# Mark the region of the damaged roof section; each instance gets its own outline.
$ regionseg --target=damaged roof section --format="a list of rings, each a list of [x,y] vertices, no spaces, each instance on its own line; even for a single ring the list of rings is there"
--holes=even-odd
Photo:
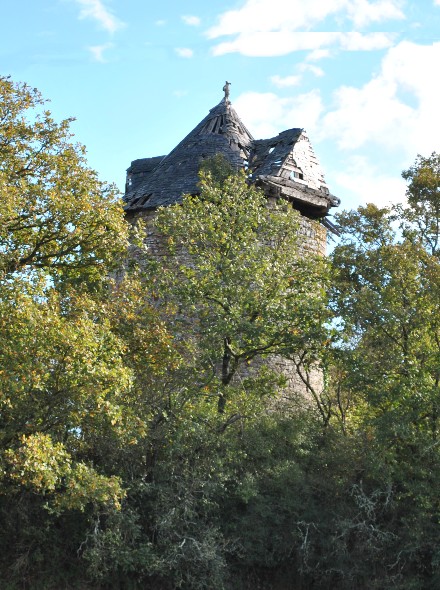
[[[330,207],[339,205],[339,199],[330,193],[321,167],[304,129],[296,128],[284,131],[274,138],[254,141],[249,160],[249,166],[253,180],[257,185],[262,186],[268,196],[283,197],[291,201],[295,207],[307,215],[313,217],[321,217],[327,214]]]
[[[330,193],[321,168],[305,131],[301,128],[289,129],[270,139],[254,140],[234,110],[225,91],[225,98],[166,156],[134,160],[127,172],[127,180],[125,198],[127,211],[150,209],[179,202],[184,194],[197,194],[199,190],[199,171],[202,160],[221,153],[236,169],[246,169],[250,180],[262,188],[267,195],[288,200],[305,215],[316,218],[325,216],[331,207],[339,205],[339,199]]]
[[[157,156],[155,157],[139,159],[132,161],[131,165],[127,170],[125,192],[127,194],[137,188],[151,173],[166,156]]]
[[[169,155],[161,159],[152,171],[142,167],[142,162],[149,166],[154,158],[134,161],[129,169],[131,176],[131,185],[127,187],[125,198],[127,202],[126,211],[142,208],[152,209],[180,201],[183,194],[197,194],[199,190],[199,169],[202,161],[217,154],[221,154],[237,169],[242,168],[248,159],[253,139],[248,131],[227,99],[223,99],[176,147]]]

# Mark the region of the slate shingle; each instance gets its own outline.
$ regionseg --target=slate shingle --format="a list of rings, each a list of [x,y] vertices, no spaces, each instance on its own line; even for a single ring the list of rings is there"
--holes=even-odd
[[[236,168],[246,168],[249,172],[249,178],[264,189],[267,194],[288,199],[309,217],[321,217],[327,214],[329,208],[339,204],[339,200],[329,193],[321,168],[304,130],[300,128],[289,129],[270,139],[254,140],[226,97],[166,156],[134,160],[127,172],[127,180],[125,198],[127,211],[150,209],[179,202],[183,194],[197,194],[199,190],[199,171],[202,160],[220,153]]]

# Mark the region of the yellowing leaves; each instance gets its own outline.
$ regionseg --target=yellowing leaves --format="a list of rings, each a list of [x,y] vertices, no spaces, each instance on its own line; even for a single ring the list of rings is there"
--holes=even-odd
[[[9,467],[8,475],[14,481],[26,487],[30,487],[36,491],[43,492],[53,491],[60,484],[61,480],[70,470],[70,457],[61,443],[54,443],[48,434],[37,433],[29,436],[24,435],[20,436],[20,445],[16,450],[8,449],[5,453],[6,463]]]
[[[127,229],[115,188],[99,181],[95,172],[87,168],[83,155],[83,147],[70,143],[69,120],[56,124],[47,111],[39,112],[44,101],[36,90],[23,85],[15,84],[7,78],[0,77],[0,111],[5,114],[0,123],[0,192],[0,272],[6,277],[19,273],[35,273],[49,275],[54,279],[78,277],[80,273],[104,280],[109,266],[125,251],[127,244]]]
[[[115,508],[120,509],[120,501],[125,496],[118,478],[103,476],[99,474],[92,468],[82,463],[74,463],[71,456],[62,443],[54,443],[49,435],[41,433],[37,433],[29,436],[23,435],[20,439],[20,444],[16,450],[9,449],[4,453],[5,461],[5,468],[3,472],[3,480],[9,479],[15,484],[41,494],[50,495],[49,504],[54,510],[70,509],[84,510],[87,504],[92,503],[111,505]]]

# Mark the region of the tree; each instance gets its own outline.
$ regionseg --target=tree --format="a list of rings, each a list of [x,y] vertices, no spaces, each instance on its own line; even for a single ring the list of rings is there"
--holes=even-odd
[[[221,414],[233,396],[229,392],[239,381],[233,379],[243,366],[258,358],[264,359],[271,355],[289,356],[307,350],[307,363],[315,361],[325,339],[327,264],[325,258],[302,252],[299,232],[300,216],[287,202],[269,202],[260,190],[247,184],[244,175],[232,175],[222,182],[215,181],[211,174],[201,174],[201,196],[185,196],[182,204],[159,210],[155,223],[165,240],[165,252],[160,261],[150,262],[149,282],[164,308],[166,318],[172,316],[175,331],[181,331],[180,337],[195,346],[199,382],[218,402],[218,409]]]
[[[440,212],[440,155],[435,152],[429,157],[418,156],[413,166],[401,174],[408,183],[407,196],[408,207],[398,209],[404,221],[402,229],[407,232],[408,238],[414,241],[417,236],[426,249],[432,254],[438,255],[440,230],[439,226]]]
[[[120,300],[118,330],[129,342],[126,360],[134,370],[138,416],[143,416],[147,426],[144,436],[132,450],[123,468],[130,487],[122,512],[101,524],[87,545],[86,554],[94,573],[106,584],[119,577],[159,587],[219,588],[228,587],[229,560],[241,551],[234,520],[242,505],[240,484],[249,469],[249,481],[255,476],[251,449],[259,435],[248,442],[249,432],[262,427],[261,448],[269,442],[263,431],[268,399],[283,380],[264,367],[265,359],[272,354],[288,356],[307,350],[309,363],[316,362],[325,338],[327,262],[320,256],[306,258],[300,248],[299,215],[288,203],[270,203],[258,189],[248,185],[243,174],[227,175],[222,162],[216,159],[201,176],[201,196],[185,196],[182,204],[159,210],[154,224],[161,234],[161,256],[153,258],[140,242],[126,275],[129,289],[117,287]],[[288,448],[280,433],[281,448]],[[271,441],[269,454],[273,449],[277,442]]]
[[[161,256],[153,257],[144,248],[142,223],[127,255],[127,229],[113,188],[101,183],[85,164],[83,149],[71,143],[67,122],[55,124],[36,91],[1,77],[0,178],[0,571],[6,590],[76,588],[241,589],[310,588],[425,590],[439,587],[440,486],[440,359],[439,156],[420,157],[403,175],[408,182],[407,203],[384,210],[371,205],[338,215],[341,237],[330,261],[303,251],[298,231],[301,219],[288,203],[270,200],[217,157],[203,165],[200,196],[185,196],[182,204],[158,210],[155,224],[161,235]],[[294,412],[275,412],[267,398],[284,383],[269,367],[274,356],[291,360],[304,377],[315,367],[326,369],[322,391],[308,404],[300,397]]]
[[[399,588],[428,588],[437,586],[439,577],[437,548],[440,532],[439,523],[440,513],[436,490],[439,484],[440,456],[438,452],[440,387],[440,263],[438,255],[440,196],[439,156],[435,154],[428,158],[418,157],[413,167],[402,174],[408,182],[407,204],[381,210],[372,204],[353,212],[340,214],[338,219],[342,232],[342,242],[334,250],[333,257],[337,278],[332,289],[332,304],[341,326],[338,354],[342,379],[336,384],[353,403],[350,431],[363,436],[366,443],[365,456],[375,457],[368,471],[362,474],[364,486],[371,485],[370,493],[382,498],[383,519],[379,523],[380,529],[393,541],[381,551],[383,568],[394,579],[400,579]]]
[[[127,231],[116,189],[98,180],[96,173],[87,167],[84,148],[71,142],[68,120],[58,124],[52,118],[37,90],[1,77],[0,82],[0,479],[0,510],[2,514],[2,554],[14,573],[23,579],[30,563],[38,570],[38,546],[29,531],[38,525],[43,529],[63,512],[75,511],[79,513],[119,507],[124,494],[120,479],[115,472],[94,462],[99,441],[112,438],[120,440],[127,435],[128,413],[122,411],[122,399],[131,389],[131,373],[123,361],[124,343],[112,330],[108,317],[110,274],[126,251]],[[11,532],[17,529],[19,523],[16,543],[9,543]]]
[[[44,101],[38,91],[23,84],[15,84],[8,78],[0,77],[0,271],[4,280],[19,272],[27,272],[28,279],[34,271],[45,271],[53,280],[62,276],[87,278],[88,274],[102,277],[109,269],[109,264],[115,265],[126,246],[127,233],[115,187],[99,181],[95,172],[86,166],[84,147],[71,142],[69,127],[72,119],[56,123],[48,110],[43,109]]]

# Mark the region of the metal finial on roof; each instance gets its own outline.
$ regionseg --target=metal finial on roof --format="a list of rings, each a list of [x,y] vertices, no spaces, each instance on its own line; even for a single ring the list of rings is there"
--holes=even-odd
[[[231,82],[226,81],[224,86],[223,89],[223,90],[225,94],[225,101],[229,101],[230,89]]]

